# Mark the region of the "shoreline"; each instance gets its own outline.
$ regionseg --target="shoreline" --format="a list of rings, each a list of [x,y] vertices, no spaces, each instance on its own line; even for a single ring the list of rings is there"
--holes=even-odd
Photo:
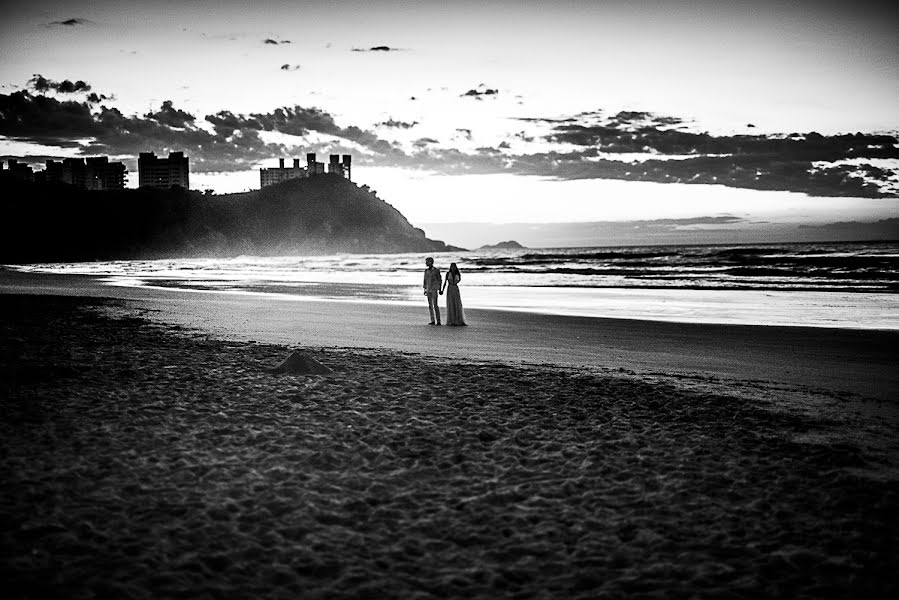
[[[899,294],[885,290],[786,288],[781,287],[649,286],[644,285],[596,286],[564,285],[521,285],[513,280],[491,279],[490,285],[478,285],[476,273],[467,278],[464,288],[464,303],[467,308],[550,315],[717,325],[746,325],[850,329],[877,331],[899,331]],[[327,300],[373,304],[390,303],[413,305],[419,300],[414,283],[421,274],[414,272],[394,272],[363,276],[357,272],[316,270],[306,273],[280,272],[271,280],[265,272],[238,274],[227,271],[183,270],[177,267],[135,274],[122,267],[102,263],[104,272],[97,272],[88,265],[61,265],[58,272],[30,271],[28,266],[0,267],[19,274],[88,276],[95,277],[112,286],[219,292],[268,294],[286,299]],[[67,271],[69,266],[78,266],[74,273]]]
[[[88,276],[29,274],[0,270],[0,293],[52,294],[117,298],[128,301],[153,320],[208,332],[224,339],[322,347],[382,348],[448,358],[554,365],[604,372],[629,372],[713,384],[718,381],[784,385],[797,390],[823,391],[835,396],[865,398],[895,403],[899,397],[899,332],[816,328],[704,324],[557,316],[489,310],[466,309],[472,328],[427,328],[427,306],[373,305],[334,301],[313,302],[217,292],[189,292],[132,287],[109,287]]]
[[[126,599],[161,597],[398,597],[447,598],[647,596],[664,592],[686,597],[887,597],[899,587],[891,538],[899,492],[896,421],[853,410],[859,403],[809,396],[807,407],[778,387],[687,388],[644,376],[425,356],[383,348],[301,348],[334,371],[324,376],[275,375],[270,371],[296,347],[216,338],[207,332],[161,323],[132,301],[86,297],[2,294],[0,376],[5,419],[0,420],[0,465],[10,478],[0,491],[4,522],[1,558],[10,598],[108,596]]]
[[[896,293],[801,290],[718,289],[642,287],[560,287],[470,286],[465,287],[467,309],[503,311],[552,316],[694,324],[835,329],[867,331],[899,331],[899,309]],[[215,283],[169,280],[135,279],[141,283],[131,283],[125,278],[104,278],[106,286],[141,287],[153,289],[245,294],[293,300],[349,302],[361,304],[400,304],[410,306],[419,304],[418,296],[409,285],[359,284],[340,284],[320,282],[304,282],[297,285],[257,285],[224,281]],[[738,307],[727,301],[739,297]],[[801,313],[805,322],[794,322]],[[860,315],[861,306],[868,310],[866,315]]]

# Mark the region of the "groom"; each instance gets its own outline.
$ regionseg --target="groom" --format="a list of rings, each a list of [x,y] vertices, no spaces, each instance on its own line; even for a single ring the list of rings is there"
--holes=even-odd
[[[426,268],[424,272],[424,283],[423,281],[424,294],[427,296],[431,321],[429,325],[441,325],[440,313],[438,303],[438,295],[443,293],[441,289],[441,275],[439,270],[433,266],[434,262],[433,258],[429,257],[426,260]]]

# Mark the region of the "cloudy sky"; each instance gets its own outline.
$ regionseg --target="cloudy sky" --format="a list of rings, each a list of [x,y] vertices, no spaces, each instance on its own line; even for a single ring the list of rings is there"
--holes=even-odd
[[[354,154],[354,181],[369,184],[413,222],[458,243],[474,244],[455,223],[665,222],[676,232],[764,231],[762,225],[808,227],[837,223],[871,223],[899,217],[897,20],[885,3],[857,1],[531,2],[526,1],[368,2],[48,1],[6,2],[0,29],[0,154],[39,164],[49,157],[107,154],[124,161],[136,179],[137,152],[183,150],[191,157],[192,186],[226,192],[258,187],[258,168],[308,152]]]

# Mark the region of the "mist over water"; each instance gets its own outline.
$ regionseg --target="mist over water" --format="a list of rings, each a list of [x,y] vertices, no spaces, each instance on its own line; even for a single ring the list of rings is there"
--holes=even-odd
[[[566,315],[694,322],[888,329],[899,329],[899,244],[885,242],[718,246],[671,246],[498,250],[435,254],[436,265],[443,270],[455,261],[463,272],[462,291],[465,307],[524,311]],[[397,254],[389,255],[342,255],[299,257],[252,257],[127,261],[33,265],[19,269],[50,272],[97,275],[112,285],[153,286],[190,290],[270,294],[282,297],[413,304],[421,302],[421,275],[426,254]]]

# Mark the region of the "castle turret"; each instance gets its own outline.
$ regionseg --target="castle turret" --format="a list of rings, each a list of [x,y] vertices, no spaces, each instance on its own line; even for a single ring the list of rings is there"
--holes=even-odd
[[[325,173],[325,167],[324,163],[318,162],[316,160],[316,153],[307,153],[307,171],[309,176],[317,174],[321,174]]]

